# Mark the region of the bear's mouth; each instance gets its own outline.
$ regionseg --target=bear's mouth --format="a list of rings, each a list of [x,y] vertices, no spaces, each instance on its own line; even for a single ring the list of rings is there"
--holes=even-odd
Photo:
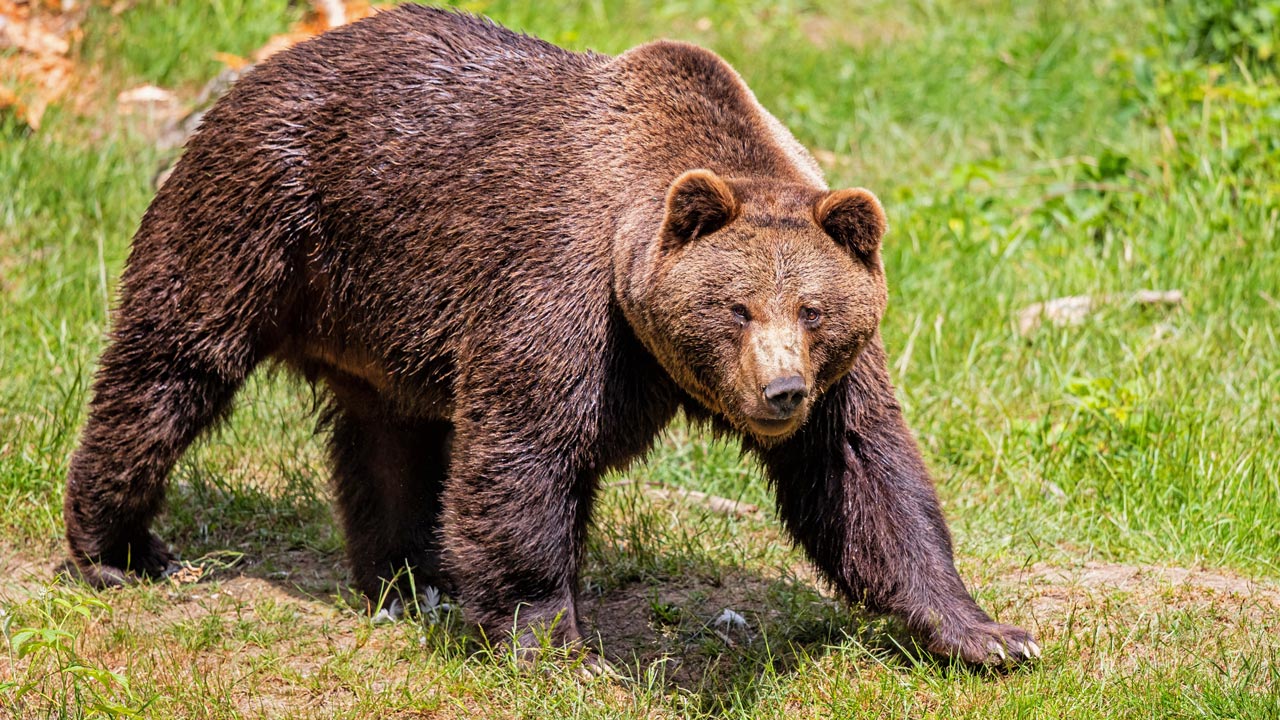
[[[799,426],[803,416],[798,414],[784,418],[752,417],[746,418],[746,423],[754,434],[764,437],[775,438],[791,434]]]

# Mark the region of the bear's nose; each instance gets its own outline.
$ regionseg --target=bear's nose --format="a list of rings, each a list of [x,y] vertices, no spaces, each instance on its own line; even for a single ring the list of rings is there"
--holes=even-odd
[[[791,415],[807,396],[807,390],[804,378],[798,375],[787,377],[777,378],[766,385],[763,392],[765,399],[773,410],[784,417]]]

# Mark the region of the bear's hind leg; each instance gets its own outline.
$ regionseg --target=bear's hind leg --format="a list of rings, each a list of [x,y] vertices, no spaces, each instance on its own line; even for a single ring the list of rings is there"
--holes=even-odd
[[[227,411],[235,393],[257,361],[245,337],[209,343],[170,332],[181,323],[161,323],[144,313],[130,313],[126,301],[111,343],[102,356],[88,418],[70,466],[64,503],[67,538],[72,559],[85,580],[96,587],[120,585],[137,575],[159,577],[173,564],[174,556],[148,527],[162,504],[168,472],[190,443]]]
[[[267,154],[248,129],[231,124],[197,135],[143,217],[124,270],[110,344],[101,358],[88,419],[69,471],[64,507],[68,544],[74,562],[90,583],[100,586],[124,583],[132,572],[152,576],[165,572],[173,557],[148,528],[162,504],[168,471],[191,443],[228,411],[237,390],[259,361],[275,353],[293,319],[301,275],[297,268],[315,229],[308,198],[295,196],[299,182],[290,157]]]
[[[403,418],[392,413],[345,408],[338,410],[333,422],[331,445],[336,499],[346,538],[347,550],[356,587],[376,606],[383,600],[393,615],[429,586],[446,592],[449,585],[441,570],[438,531],[441,493],[447,467],[451,425],[446,421]]]

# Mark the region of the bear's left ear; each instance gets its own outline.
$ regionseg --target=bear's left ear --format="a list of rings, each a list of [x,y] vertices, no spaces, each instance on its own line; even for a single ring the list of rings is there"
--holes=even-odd
[[[703,169],[695,169],[683,173],[671,184],[666,197],[666,208],[661,233],[661,243],[664,251],[671,250],[723,228],[739,215],[740,203],[727,183],[712,171]]]
[[[872,258],[879,248],[881,240],[887,229],[887,220],[880,202],[872,192],[862,188],[833,190],[820,197],[814,207],[815,220],[824,231],[839,243],[853,252],[860,258],[866,260]]]

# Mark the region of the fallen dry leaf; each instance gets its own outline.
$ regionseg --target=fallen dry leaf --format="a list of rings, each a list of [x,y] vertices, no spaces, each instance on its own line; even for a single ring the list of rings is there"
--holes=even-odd
[[[38,130],[45,111],[50,104],[65,95],[72,85],[74,64],[68,56],[73,42],[80,36],[79,24],[84,9],[75,3],[42,4],[18,3],[11,0],[0,0],[0,50],[14,50],[0,57],[0,77],[6,80],[0,86],[0,110],[9,110],[32,130]]]
[[[15,48],[22,52],[33,54],[51,54],[64,55],[70,51],[70,42],[65,38],[43,29],[40,24],[30,20],[20,21],[0,14],[0,47]]]
[[[347,22],[347,17],[345,3],[341,0],[314,0],[313,3],[317,13],[325,23],[328,28],[334,28],[342,25]]]
[[[135,87],[120,93],[117,97],[117,103],[122,106],[166,106],[177,102],[176,96],[170,91],[149,84]]]
[[[309,14],[287,32],[273,37],[253,54],[254,63],[261,62],[279,52],[348,22],[353,22],[378,12],[380,7],[372,5],[366,0],[312,0],[313,12]]]
[[[243,70],[251,65],[251,61],[245,58],[230,53],[222,52],[214,53],[214,59],[223,64],[232,70],[239,71]]]
[[[203,566],[194,564],[184,564],[181,568],[167,575],[167,579],[172,583],[176,585],[184,585],[197,583],[205,576],[205,569]]]
[[[174,92],[149,84],[135,87],[121,92],[117,97],[117,111],[120,115],[141,117],[146,123],[164,131],[183,117],[188,110]]]

